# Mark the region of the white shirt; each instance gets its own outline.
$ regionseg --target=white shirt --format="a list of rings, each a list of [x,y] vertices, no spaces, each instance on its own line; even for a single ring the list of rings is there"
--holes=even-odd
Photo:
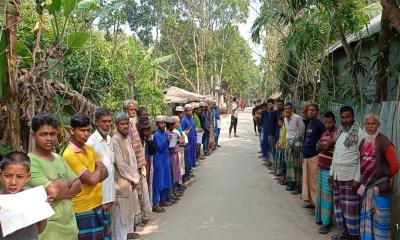
[[[284,120],[286,131],[286,137],[288,144],[294,143],[296,146],[300,146],[300,141],[304,136],[305,130],[305,126],[302,118],[298,115],[293,113],[290,118],[286,117],[285,116]]]
[[[111,137],[107,135],[107,140],[105,140],[97,130],[88,138],[87,144],[91,146],[96,152],[108,171],[109,175],[102,183],[103,200],[102,203],[104,204],[109,203],[115,201],[115,197],[116,193],[114,182],[114,154],[112,148],[111,141]]]
[[[233,102],[232,105],[232,115],[236,118],[238,118],[238,115],[237,110],[239,109],[235,109],[239,106],[238,105],[236,102]]]
[[[343,130],[339,136],[336,142],[330,171],[330,175],[333,176],[334,180],[343,181],[347,181],[354,180],[359,182],[360,178],[360,159],[359,146],[361,142],[365,135],[364,129],[359,128],[358,133],[358,143],[351,146],[349,148],[344,145],[344,143],[349,133]]]

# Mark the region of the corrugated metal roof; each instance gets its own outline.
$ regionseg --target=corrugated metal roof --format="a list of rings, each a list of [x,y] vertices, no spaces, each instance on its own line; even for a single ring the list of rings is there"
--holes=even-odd
[[[172,86],[167,88],[164,92],[165,92],[166,102],[169,103],[185,103],[193,101],[204,101],[213,100],[213,97],[208,95],[203,95],[191,92],[188,91],[174,86]]]
[[[356,33],[347,36],[346,38],[348,43],[350,44],[366,38],[380,31],[381,16],[382,14],[381,13],[376,16],[372,18],[369,22],[366,27],[365,27],[360,31]],[[330,54],[339,49],[343,47],[341,41],[339,41],[333,45],[328,49],[329,53]]]

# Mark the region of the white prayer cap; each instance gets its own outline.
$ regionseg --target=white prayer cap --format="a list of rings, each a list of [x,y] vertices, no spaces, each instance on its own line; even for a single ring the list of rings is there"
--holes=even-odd
[[[156,116],[155,121],[158,122],[165,122],[166,120],[166,116],[161,115],[157,115],[159,116]]]
[[[200,104],[200,107],[205,107],[206,105],[206,103],[204,102],[200,102],[199,106]]]
[[[184,106],[185,109],[190,108],[192,108],[192,105],[190,104],[185,104],[185,108]]]
[[[167,123],[175,123],[175,119],[172,115],[171,117],[167,117],[166,120]]]
[[[184,110],[185,109],[181,106],[177,106],[175,109],[176,112],[183,112]],[[185,107],[186,109],[186,104]]]
[[[193,103],[193,108],[195,109],[200,107],[200,104],[198,103]]]

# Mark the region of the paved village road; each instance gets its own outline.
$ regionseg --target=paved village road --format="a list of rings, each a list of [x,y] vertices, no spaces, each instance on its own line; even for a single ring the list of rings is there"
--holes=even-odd
[[[262,165],[262,161],[257,158],[259,145],[258,140],[253,131],[253,124],[250,112],[239,113],[238,132],[239,138],[227,138],[229,123],[228,119],[222,131],[220,144],[223,145],[195,170],[196,179],[192,186],[187,190],[179,203],[166,209],[165,213],[158,214],[154,213],[151,222],[139,232],[144,240],[263,240],[319,240],[330,239],[330,235],[318,235],[318,226],[313,222],[313,218],[306,209],[301,208],[303,203],[299,196],[294,196],[284,190],[282,186],[275,183],[272,175],[268,174],[268,169]]]

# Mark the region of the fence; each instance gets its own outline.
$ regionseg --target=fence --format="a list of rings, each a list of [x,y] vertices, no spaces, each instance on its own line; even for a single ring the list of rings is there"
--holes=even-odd
[[[391,139],[397,151],[398,159],[400,159],[400,137],[397,135],[400,131],[400,102],[392,101],[387,102],[375,103],[366,105],[362,108],[355,108],[355,118],[357,122],[362,123],[364,116],[368,113],[372,112],[376,113],[379,117],[381,122],[380,131],[384,134]],[[400,222],[400,172],[395,178],[393,182],[394,190],[392,197],[392,230],[394,235],[394,239],[400,239],[400,228],[399,230]],[[340,108],[344,104],[332,103],[325,109],[332,111],[338,117]],[[297,113],[302,113],[303,106],[308,102],[298,101],[293,101]],[[340,124],[340,119],[341,118],[337,117],[337,123]]]

